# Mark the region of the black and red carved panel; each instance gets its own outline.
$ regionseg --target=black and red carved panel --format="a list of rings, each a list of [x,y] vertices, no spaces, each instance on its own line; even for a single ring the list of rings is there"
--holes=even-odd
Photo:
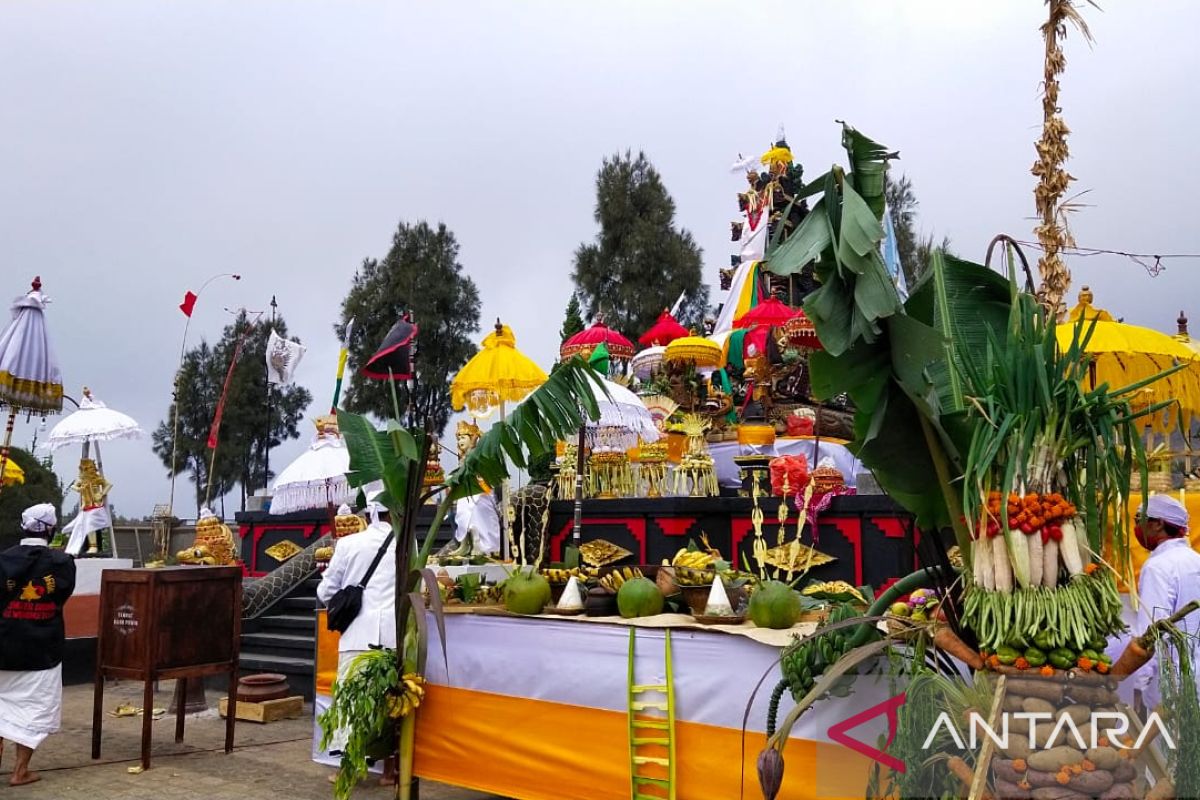
[[[752,501],[745,498],[667,498],[655,500],[585,500],[580,543],[604,538],[634,553],[625,563],[656,564],[672,557],[677,550],[706,533],[708,541],[736,566],[744,566],[753,547]],[[810,576],[818,580],[844,580],[855,585],[886,586],[917,567],[915,547],[920,538],[910,515],[882,496],[837,497],[819,517],[815,543],[808,525],[801,540],[836,559],[832,563],[812,569]],[[549,528],[551,559],[560,560],[565,546],[573,541],[573,504],[567,500],[552,503]],[[771,498],[760,501],[764,515],[763,532],[769,547],[779,542],[778,504]],[[795,536],[796,514],[792,508],[786,532],[788,541]]]

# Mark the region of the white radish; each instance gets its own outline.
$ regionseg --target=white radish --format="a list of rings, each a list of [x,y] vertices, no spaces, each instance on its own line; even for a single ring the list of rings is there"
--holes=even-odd
[[[1036,587],[1042,585],[1044,568],[1043,557],[1043,544],[1041,531],[1036,531],[1027,537],[1028,542],[1030,573],[1030,586]]]
[[[1042,585],[1052,589],[1056,587],[1059,573],[1059,547],[1058,543],[1055,539],[1051,538],[1044,544],[1043,551],[1043,564]]]
[[[1030,570],[1028,545],[1025,541],[1028,537],[1018,529],[1005,531],[1003,537],[1006,541],[1008,552],[1008,559],[1010,566],[1010,590],[1013,577],[1022,589],[1030,586]]]
[[[1070,576],[1075,576],[1083,573],[1083,565],[1078,536],[1077,528],[1070,519],[1061,524],[1062,537],[1059,547],[1061,556]]]
[[[974,571],[976,584],[982,588],[990,591],[995,589],[995,577],[992,553],[992,545],[986,535],[982,535],[973,543]]]
[[[991,539],[993,563],[993,569],[995,577],[995,590],[1008,593],[1013,590],[1013,574],[1010,562],[1008,544],[1005,536],[997,535]]]

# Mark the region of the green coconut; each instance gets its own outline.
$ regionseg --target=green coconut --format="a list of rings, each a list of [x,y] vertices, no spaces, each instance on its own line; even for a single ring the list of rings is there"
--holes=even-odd
[[[551,600],[551,588],[546,578],[536,571],[522,571],[518,570],[508,577],[504,582],[503,597],[505,606],[508,611],[518,614],[540,614]]]
[[[777,581],[770,580],[760,583],[753,593],[749,604],[748,615],[757,627],[775,629],[789,629],[798,621],[802,609],[800,595],[787,584]]]
[[[644,577],[639,577],[624,582],[617,592],[617,604],[620,615],[624,618],[630,618],[652,616],[661,613],[664,606],[664,596],[654,581]]]

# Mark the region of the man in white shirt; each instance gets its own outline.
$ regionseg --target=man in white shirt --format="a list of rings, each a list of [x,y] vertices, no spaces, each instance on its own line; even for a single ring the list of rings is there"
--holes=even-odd
[[[1200,555],[1191,548],[1187,535],[1189,523],[1188,512],[1182,504],[1167,495],[1159,494],[1150,498],[1138,516],[1135,537],[1151,554],[1141,568],[1138,580],[1139,611],[1133,632],[1134,637],[1143,635],[1154,621],[1170,617],[1191,601],[1200,598]],[[1145,708],[1153,710],[1161,703],[1157,659],[1153,659],[1130,677],[1134,692],[1140,692]],[[1200,627],[1189,617],[1180,621],[1179,626],[1194,635]],[[1193,648],[1193,659],[1198,653]]]
[[[361,611],[341,636],[339,642],[338,681],[342,680],[355,657],[375,647],[396,648],[395,606],[396,598],[396,542],[393,536],[363,592]],[[317,595],[322,604],[327,604],[340,589],[360,583],[393,529],[387,521],[375,521],[364,530],[337,540],[333,555],[317,589]],[[345,736],[339,731],[332,743],[332,752],[340,751],[345,745]]]

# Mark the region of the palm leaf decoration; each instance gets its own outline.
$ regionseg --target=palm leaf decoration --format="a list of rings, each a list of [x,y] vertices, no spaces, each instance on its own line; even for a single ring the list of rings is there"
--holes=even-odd
[[[510,475],[506,457],[518,468],[527,468],[529,461],[554,450],[558,441],[573,439],[587,422],[599,418],[600,412],[592,387],[593,383],[606,395],[600,375],[579,355],[558,365],[546,382],[516,407],[506,419],[495,422],[447,479],[451,500],[471,496],[482,491],[479,480],[498,487]]]

